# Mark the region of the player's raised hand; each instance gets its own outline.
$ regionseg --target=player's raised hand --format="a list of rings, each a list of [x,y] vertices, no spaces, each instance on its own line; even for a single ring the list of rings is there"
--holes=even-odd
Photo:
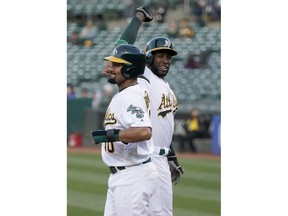
[[[153,19],[152,15],[150,15],[148,11],[144,6],[141,6],[137,8],[136,11],[136,16],[138,16],[137,13],[141,14],[141,18],[139,18],[143,21],[141,22],[151,22]]]

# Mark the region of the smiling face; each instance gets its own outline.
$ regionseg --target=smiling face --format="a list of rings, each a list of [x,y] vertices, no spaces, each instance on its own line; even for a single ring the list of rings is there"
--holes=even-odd
[[[110,76],[108,78],[108,82],[112,84],[116,84],[118,85],[122,83],[122,82],[126,80],[121,73],[121,69],[123,66],[123,64],[122,63],[110,62]]]
[[[170,67],[172,55],[168,52],[163,51],[153,52],[153,62],[150,67],[150,68],[154,74],[161,78],[165,77],[168,73]]]

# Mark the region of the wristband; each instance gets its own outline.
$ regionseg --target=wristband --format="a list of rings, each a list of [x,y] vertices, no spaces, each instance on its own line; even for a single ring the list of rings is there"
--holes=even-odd
[[[109,141],[111,142],[115,141],[119,141],[119,131],[121,130],[114,129],[110,129],[106,131],[107,135],[108,142]]]
[[[116,129],[110,129],[106,131],[104,130],[99,130],[91,131],[91,133],[92,137],[95,142],[95,143],[106,142],[110,142],[119,141],[119,134],[120,130]]]

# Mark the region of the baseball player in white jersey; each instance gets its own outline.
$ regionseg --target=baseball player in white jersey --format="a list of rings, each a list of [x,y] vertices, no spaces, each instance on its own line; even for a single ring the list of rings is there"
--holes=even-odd
[[[151,88],[150,94],[151,120],[153,131],[152,137],[155,148],[153,152],[153,162],[157,169],[159,177],[157,191],[153,196],[149,208],[149,216],[169,216],[173,215],[172,183],[177,184],[180,179],[180,175],[184,173],[182,167],[179,165],[175,150],[172,144],[172,138],[174,130],[174,115],[178,108],[177,100],[167,81],[164,79],[168,72],[170,67],[172,57],[178,54],[173,48],[172,42],[168,38],[162,37],[157,37],[150,40],[147,44],[146,48],[147,66],[145,69],[144,76],[149,80],[150,84],[145,80],[138,78],[138,82],[147,89]],[[138,31],[141,26],[142,22],[150,22],[152,18],[144,7],[137,8],[136,15],[123,32],[119,40],[116,41],[115,45],[126,43],[133,44],[136,39]],[[103,71],[103,73],[109,76],[106,70],[110,70],[108,65]]]
[[[159,177],[158,187],[156,192],[152,199],[149,211],[149,215],[158,216],[168,216],[173,215],[173,209],[172,182],[177,184],[180,178],[180,174],[184,173],[182,168],[179,164],[172,144],[172,140],[174,129],[174,115],[178,108],[177,100],[175,95],[168,83],[164,78],[168,73],[172,57],[178,54],[173,48],[172,43],[169,39],[162,37],[157,37],[150,40],[147,44],[146,48],[147,66],[145,69],[144,76],[150,81],[151,89],[150,95],[151,117],[153,132],[152,138],[155,146],[153,154],[153,162],[157,169]],[[138,79],[139,84],[146,85],[142,80]]]
[[[104,215],[107,216],[121,216],[148,215],[148,210],[151,198],[155,194],[157,187],[158,177],[156,168],[152,162],[151,155],[155,149],[151,138],[152,132],[150,118],[149,96],[147,91],[142,86],[137,83],[137,76],[143,74],[146,62],[144,53],[138,48],[132,45],[125,44],[117,46],[113,51],[113,55],[105,58],[107,60],[111,62],[111,69],[108,81],[119,86],[119,91],[112,99],[107,109],[104,120],[105,130],[96,130],[91,132],[95,143],[102,143],[101,150],[103,162],[110,168],[111,173],[109,177],[107,194]]]

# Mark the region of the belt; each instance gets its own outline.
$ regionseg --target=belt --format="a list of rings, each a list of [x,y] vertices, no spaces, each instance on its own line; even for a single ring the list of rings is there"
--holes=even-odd
[[[113,174],[117,173],[117,172],[125,169],[128,168],[127,166],[110,166],[109,168],[111,173]],[[145,161],[141,163],[140,164],[145,164],[151,162],[151,158],[149,156],[148,160]],[[131,165],[134,166],[140,165],[138,164],[134,165]],[[129,168],[130,167],[131,167],[130,165]]]

